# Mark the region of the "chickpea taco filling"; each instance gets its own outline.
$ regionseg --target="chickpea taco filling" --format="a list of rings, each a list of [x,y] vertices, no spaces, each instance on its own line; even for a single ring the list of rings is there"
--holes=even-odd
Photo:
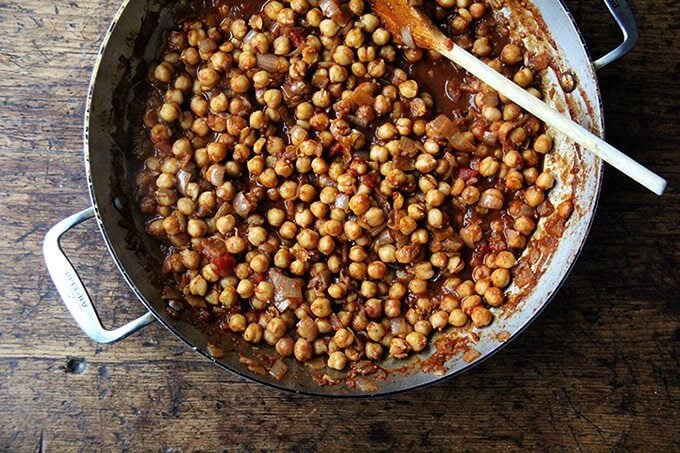
[[[146,147],[139,148],[145,162],[137,177],[139,207],[148,218],[147,232],[159,240],[166,257],[162,267],[177,285],[167,296],[168,312],[179,318],[187,310],[252,344],[270,344],[279,355],[303,362],[320,361],[331,369],[345,370],[358,361],[406,358],[427,348],[434,332],[457,328],[461,332],[489,325],[504,303],[516,266],[545,208],[554,177],[543,169],[543,155],[551,151],[552,141],[542,123],[473,77],[431,53],[411,47],[407,35],[394,40],[363,0],[275,0],[235,5],[234,1],[196,7],[168,33],[158,62],[149,71],[149,94],[144,124]],[[504,21],[484,0],[439,0],[423,6],[430,17],[452,39],[537,96],[541,96],[535,62],[530,62],[521,42],[511,42]],[[286,366],[276,365],[276,378],[284,377]]]

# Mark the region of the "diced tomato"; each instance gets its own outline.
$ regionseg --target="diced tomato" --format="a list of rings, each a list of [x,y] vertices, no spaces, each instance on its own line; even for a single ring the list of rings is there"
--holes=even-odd
[[[302,45],[306,40],[304,31],[300,28],[292,28],[287,31],[287,35],[291,40],[293,44],[296,48]]]
[[[460,168],[457,173],[459,177],[465,181],[467,181],[472,178],[476,178],[479,174],[479,172],[475,170],[468,168]]]
[[[217,271],[220,276],[224,277],[228,276],[232,274],[236,263],[236,259],[230,254],[225,254],[210,258],[211,263],[217,268]]]

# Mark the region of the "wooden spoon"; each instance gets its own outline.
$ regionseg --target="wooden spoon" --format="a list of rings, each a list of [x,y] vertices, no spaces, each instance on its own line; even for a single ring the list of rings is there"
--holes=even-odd
[[[411,4],[409,0],[372,0],[374,10],[382,20],[387,28],[395,37],[403,42],[403,33],[410,33],[414,44],[421,48],[436,51],[472,74],[501,94],[546,123],[563,133],[576,142],[656,194],[661,196],[666,186],[666,181],[556,110],[552,108],[481,61],[446,37],[430,20],[425,14]]]

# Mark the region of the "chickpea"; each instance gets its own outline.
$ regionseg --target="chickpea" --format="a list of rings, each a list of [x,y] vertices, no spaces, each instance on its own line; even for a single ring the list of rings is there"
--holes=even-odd
[[[348,240],[354,241],[358,239],[363,233],[361,226],[355,221],[350,220],[344,224],[344,232]],[[332,234],[329,231],[328,234]]]
[[[391,37],[391,33],[383,28],[377,28],[372,34],[372,39],[374,43],[378,46],[384,46],[390,41]]]
[[[404,339],[398,338],[391,338],[389,341],[389,356],[397,358],[404,358],[408,355],[409,347],[408,343]]]
[[[340,28],[338,24],[336,24],[333,20],[329,19],[323,19],[319,24],[319,28],[322,35],[329,37],[335,36],[338,32]]]
[[[305,317],[298,322],[297,327],[297,332],[299,336],[309,341],[313,341],[317,337],[319,333],[317,325],[313,319],[309,317]]]
[[[408,80],[399,84],[399,91],[402,96],[408,99],[414,98],[418,93],[418,83],[414,80]]]
[[[444,220],[442,212],[438,208],[433,208],[428,211],[427,216],[427,221],[428,225],[434,228],[442,228]]]
[[[491,306],[497,307],[501,305],[504,301],[504,297],[503,293],[501,289],[496,287],[492,287],[487,290],[484,295],[485,301]]]
[[[297,234],[296,239],[300,245],[306,249],[313,249],[317,246],[319,239],[319,234],[315,231],[307,228],[303,229]]]
[[[237,313],[230,316],[228,321],[228,325],[230,329],[234,332],[242,332],[246,330],[247,325],[247,321],[245,316],[239,313]]]
[[[219,81],[220,77],[219,73],[213,69],[209,67],[205,67],[200,69],[198,73],[198,80],[201,86],[208,88],[212,88]]]
[[[545,195],[543,191],[536,186],[531,186],[525,190],[524,195],[526,201],[529,206],[534,207],[538,206],[545,199]]]
[[[543,191],[550,189],[554,184],[554,178],[549,171],[544,171],[538,175],[535,181],[536,186],[540,189],[545,190]]]
[[[423,350],[427,344],[427,337],[421,333],[414,331],[408,334],[405,339],[413,351],[418,352]]]
[[[512,43],[505,45],[501,51],[501,59],[503,63],[512,65],[520,63],[523,59],[522,50],[516,45]]]
[[[177,103],[173,102],[169,102],[162,105],[159,111],[159,118],[165,122],[170,123],[178,120],[181,115],[181,111],[180,107]]]
[[[328,367],[337,370],[343,370],[347,363],[347,356],[341,351],[333,351],[329,356],[327,363]]]
[[[396,254],[396,247],[392,245],[385,245],[380,247],[378,251],[378,255],[381,261],[385,263],[394,263],[396,260],[395,252]]]
[[[200,237],[206,234],[208,230],[208,227],[204,221],[200,219],[189,219],[187,226],[187,232],[190,236],[195,238]]]
[[[283,357],[287,357],[293,354],[294,346],[295,342],[292,338],[285,336],[277,340],[275,347],[276,351]]]
[[[461,327],[467,323],[468,317],[461,309],[457,308],[450,313],[448,323],[456,327]]]
[[[362,46],[364,42],[364,36],[362,31],[358,28],[353,28],[345,35],[345,44],[348,46],[356,49]]]
[[[383,349],[381,345],[377,343],[367,342],[365,346],[365,354],[368,359],[371,360],[377,361],[381,359],[383,354]]]
[[[281,249],[275,254],[274,259],[274,265],[279,268],[287,268],[291,265],[292,261],[292,256],[290,252],[286,249]]]
[[[551,150],[553,146],[553,142],[552,137],[546,134],[541,134],[535,139],[533,147],[535,151],[542,154],[546,154]]]
[[[154,75],[155,79],[161,82],[165,82],[165,83],[169,82],[174,74],[174,67],[170,63],[166,62],[162,62],[156,67],[154,71]]]
[[[202,275],[197,275],[193,277],[189,283],[188,287],[191,294],[199,296],[204,296],[207,292],[208,286],[207,282]]]
[[[310,360],[313,356],[313,350],[312,346],[309,341],[308,341],[303,338],[299,338],[294,345],[293,351],[296,359],[302,362],[306,362]]]
[[[333,340],[339,348],[346,348],[350,346],[354,343],[354,336],[351,331],[345,328],[341,328],[336,331]]]
[[[316,298],[310,306],[310,309],[313,314],[318,317],[326,317],[332,315],[332,309],[330,300],[325,298]]]
[[[397,299],[392,299],[392,298],[385,301],[383,310],[385,314],[388,318],[395,318],[401,316],[401,302]]]
[[[475,40],[473,44],[472,51],[475,54],[481,57],[485,57],[489,56],[492,52],[492,47],[487,37],[482,37]]]
[[[533,71],[528,68],[524,68],[516,72],[512,79],[520,86],[525,88],[529,86],[533,82],[534,78]]]
[[[376,227],[382,225],[385,221],[385,215],[383,210],[379,208],[375,207],[370,207],[365,213],[363,217],[367,224],[372,227]]]
[[[488,326],[491,322],[493,316],[489,310],[480,305],[475,307],[472,311],[470,316],[475,327],[483,327]]]

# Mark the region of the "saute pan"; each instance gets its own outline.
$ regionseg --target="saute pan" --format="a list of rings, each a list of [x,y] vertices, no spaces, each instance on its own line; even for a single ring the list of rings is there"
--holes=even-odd
[[[183,2],[163,0],[124,0],[105,35],[93,72],[88,94],[84,128],[85,167],[92,206],[61,221],[48,232],[44,242],[44,254],[48,269],[61,297],[81,329],[94,341],[108,343],[120,340],[156,320],[191,348],[223,368],[263,384],[300,393],[342,396],[362,396],[384,394],[418,388],[458,374],[492,355],[524,329],[543,309],[568,275],[586,239],[594,214],[600,190],[602,162],[557,134],[554,151],[545,162],[558,177],[558,185],[549,193],[553,205],[570,198],[576,207],[558,241],[546,234],[546,221],[540,223],[525,253],[523,286],[512,285],[507,306],[494,312],[496,319],[492,325],[465,338],[454,339],[455,351],[445,357],[437,356],[436,367],[432,363],[433,350],[426,350],[409,361],[386,361],[381,365],[386,372],[357,382],[319,387],[310,368],[293,361],[288,362],[289,371],[282,380],[257,373],[242,357],[254,357],[252,347],[224,334],[216,340],[215,334],[185,319],[175,319],[167,312],[162,290],[164,284],[157,243],[145,233],[143,218],[134,201],[134,175],[138,165],[132,151],[133,130],[140,121],[139,98],[148,67],[160,45],[162,33],[173,26],[173,19]],[[523,39],[527,50],[548,52],[554,62],[542,75],[547,100],[598,134],[603,135],[603,115],[596,70],[614,61],[632,48],[637,38],[635,19],[625,0],[604,0],[625,38],[621,45],[600,59],[591,61],[582,38],[569,12],[558,0],[533,0],[533,4],[516,0],[493,0],[490,4],[509,18],[512,34]],[[96,219],[109,252],[132,291],[149,313],[117,329],[107,330],[103,327],[90,298],[75,269],[60,247],[59,238],[74,226],[92,217]],[[209,343],[219,341],[225,357],[217,359],[209,355]]]

